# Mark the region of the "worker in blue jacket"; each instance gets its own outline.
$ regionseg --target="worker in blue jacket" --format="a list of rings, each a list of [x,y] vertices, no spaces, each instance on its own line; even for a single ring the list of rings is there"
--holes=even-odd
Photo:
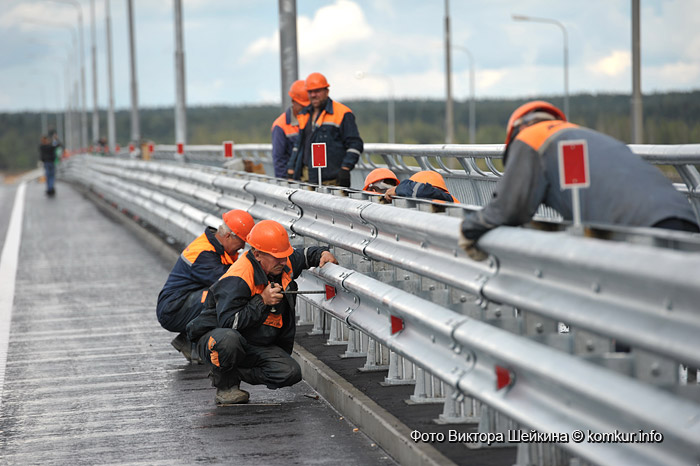
[[[251,249],[237,260],[221,278],[210,287],[203,312],[187,326],[188,337],[195,342],[198,355],[211,369],[212,384],[217,388],[215,400],[217,405],[247,403],[250,393],[239,388],[241,380],[253,385],[263,384],[272,389],[293,385],[301,380],[301,366],[291,357],[296,328],[295,295],[284,292],[297,290],[296,279],[304,269],[338,262],[326,247],[292,248],[285,227],[273,220],[261,220],[250,232],[247,239]]]
[[[180,333],[172,342],[173,346],[189,360],[191,356],[191,343],[185,336],[186,325],[202,311],[208,288],[223,275],[238,257],[238,252],[245,244],[247,236],[254,224],[254,218],[244,210],[231,210],[222,215],[223,222],[218,229],[207,227],[203,234],[190,243],[180,255],[158,297],[156,312],[159,323],[164,329]]]
[[[505,171],[498,183],[490,203],[481,210],[467,213],[462,223],[460,245],[475,260],[485,259],[486,255],[476,247],[476,241],[486,232],[501,225],[518,226],[530,221],[540,204],[545,204],[560,213],[565,220],[571,220],[573,216],[571,193],[561,189],[559,180],[558,143],[562,141],[585,141],[588,147],[590,188],[580,190],[581,219],[585,223],[664,228],[698,233],[698,223],[690,203],[658,169],[632,152],[626,144],[602,133],[570,123],[560,109],[545,101],[531,101],[514,110],[508,122],[504,158]]]

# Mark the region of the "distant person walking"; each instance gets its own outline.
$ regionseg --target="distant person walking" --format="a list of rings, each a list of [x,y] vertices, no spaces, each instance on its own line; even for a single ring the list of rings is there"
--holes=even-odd
[[[290,178],[312,183],[318,183],[318,174],[316,169],[312,169],[311,158],[312,143],[326,143],[327,159],[327,167],[322,169],[322,184],[350,187],[350,172],[355,166],[363,150],[363,143],[356,124],[355,117],[350,108],[338,102],[333,101],[329,96],[329,84],[322,73],[311,73],[307,78],[305,83],[311,105],[303,109],[298,115],[300,136],[288,165],[288,174]]]
[[[275,177],[287,179],[287,165],[299,137],[299,125],[297,116],[302,109],[310,104],[304,80],[297,80],[292,85],[288,93],[292,100],[291,106],[274,121],[271,129],[272,145],[272,154]]]
[[[590,179],[590,187],[580,191],[581,219],[588,223],[662,228],[695,232],[699,231],[697,221],[689,202],[659,170],[635,154],[622,142],[601,133],[568,122],[562,111],[548,102],[533,101],[523,105],[514,111],[508,122],[504,158],[505,171],[497,185],[491,202],[481,210],[467,214],[462,224],[460,244],[472,258],[483,258],[485,254],[475,248],[475,241],[486,232],[501,225],[521,225],[531,220],[540,203],[556,209],[567,221],[573,218],[571,194],[561,189],[559,178],[558,145],[559,141],[584,140],[588,148]]]
[[[51,197],[55,196],[55,184],[56,162],[56,147],[51,142],[47,136],[42,136],[39,148],[40,155],[40,159],[43,164],[45,173],[46,183],[46,192],[47,196]]]

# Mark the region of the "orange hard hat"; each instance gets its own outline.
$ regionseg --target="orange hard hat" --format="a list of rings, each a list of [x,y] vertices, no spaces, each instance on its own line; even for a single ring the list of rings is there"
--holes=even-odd
[[[437,172],[431,170],[429,171],[421,171],[411,176],[410,180],[417,182],[424,183],[428,183],[444,191],[449,193],[444,178]]]
[[[277,258],[285,258],[292,254],[293,250],[286,230],[281,224],[273,220],[262,220],[255,225],[249,233],[247,242],[255,249],[269,254]]]
[[[310,103],[306,89],[306,85],[304,80],[296,80],[292,85],[288,93],[292,100],[295,101],[304,106],[308,106]]]
[[[314,90],[319,89],[326,88],[330,87],[324,75],[317,72],[309,74],[305,82],[305,87],[306,91]]]
[[[507,125],[507,133],[505,143],[507,146],[511,141],[511,139],[515,137],[514,133],[518,127],[523,123],[523,117],[534,112],[544,112],[550,114],[557,120],[567,121],[566,115],[558,108],[550,103],[549,102],[537,100],[526,103],[517,108],[511,115]]]
[[[248,212],[238,209],[227,211],[221,216],[224,222],[237,237],[246,241],[248,235],[255,223],[253,217]]]
[[[365,179],[363,190],[367,190],[370,184],[375,183],[382,180],[394,180],[396,185],[400,182],[393,171],[387,168],[376,168],[369,173]]]

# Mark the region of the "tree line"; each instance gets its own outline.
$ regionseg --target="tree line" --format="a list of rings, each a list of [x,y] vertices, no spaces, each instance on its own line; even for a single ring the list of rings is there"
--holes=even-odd
[[[234,140],[237,144],[270,142],[271,124],[282,111],[277,105],[243,106],[196,106],[187,109],[188,144],[217,144],[225,140]],[[644,144],[687,144],[700,142],[700,91],[650,94],[643,96]],[[598,130],[626,142],[631,142],[630,96],[622,94],[579,94],[570,96],[570,121]],[[22,171],[36,166],[41,126],[41,113],[37,112],[0,113],[0,171]],[[395,105],[395,142],[402,144],[443,144],[445,137],[445,103],[440,100],[396,100]],[[476,143],[502,143],[505,135],[505,125],[511,113],[518,105],[535,98],[541,98],[563,108],[563,98],[559,96],[544,96],[524,99],[481,99],[476,101]],[[384,100],[351,100],[342,102],[353,110],[364,142],[388,142],[388,102]],[[139,115],[143,139],[165,144],[174,144],[174,108],[141,108]],[[459,100],[454,102],[455,144],[469,143],[469,100]],[[130,110],[115,111],[116,130],[119,144],[126,145],[130,134]],[[100,111],[101,134],[106,134],[106,111]],[[55,128],[56,115],[51,112],[48,116],[49,128]],[[88,125],[92,120],[88,114]]]

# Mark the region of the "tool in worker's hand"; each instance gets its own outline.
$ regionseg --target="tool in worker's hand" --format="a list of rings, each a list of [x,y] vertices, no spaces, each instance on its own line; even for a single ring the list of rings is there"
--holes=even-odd
[[[289,290],[287,291],[283,291],[280,293],[285,294],[317,294],[326,293],[326,290],[309,290],[305,291],[303,290],[299,290],[291,291],[293,290]]]

